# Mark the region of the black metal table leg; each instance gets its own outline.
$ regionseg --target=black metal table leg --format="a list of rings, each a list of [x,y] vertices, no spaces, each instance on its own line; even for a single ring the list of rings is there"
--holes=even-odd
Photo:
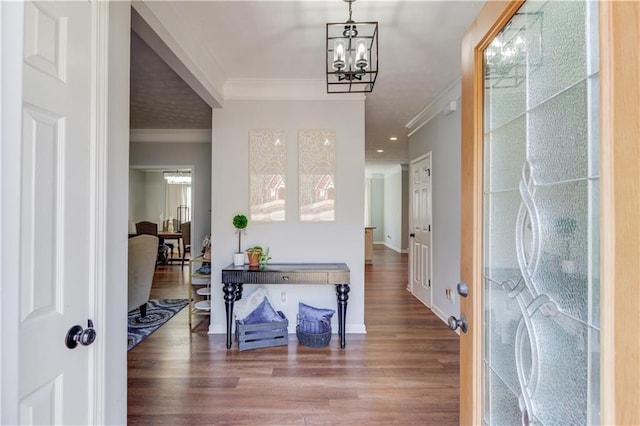
[[[344,349],[346,345],[346,315],[348,298],[348,294],[350,290],[349,284],[337,284],[336,287],[337,298],[338,314],[340,345],[341,348]]]
[[[227,349],[230,349],[232,345],[232,333],[233,315],[233,311],[234,303],[237,298],[237,294],[238,288],[236,284],[230,283],[223,283],[223,288],[225,305],[226,313],[226,345]],[[241,292],[240,295],[241,298]]]

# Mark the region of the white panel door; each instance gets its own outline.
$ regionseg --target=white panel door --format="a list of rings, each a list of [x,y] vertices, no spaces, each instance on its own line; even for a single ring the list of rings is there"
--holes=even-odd
[[[432,296],[431,289],[431,223],[432,211],[431,204],[432,200],[431,185],[431,156],[429,155],[424,158],[412,164],[410,168],[411,184],[411,233],[412,237],[410,259],[410,268],[411,292],[430,309]]]
[[[92,71],[92,9],[96,4],[84,1],[71,3],[55,2],[25,2],[23,84],[23,123],[21,177],[19,182],[21,190],[20,256],[19,347],[19,419],[21,424],[90,424],[91,420],[93,366],[91,362],[94,347],[80,345],[74,349],[66,348],[65,341],[66,332],[75,324],[87,327],[92,299],[91,255],[92,197],[90,191],[92,179],[93,108]]]

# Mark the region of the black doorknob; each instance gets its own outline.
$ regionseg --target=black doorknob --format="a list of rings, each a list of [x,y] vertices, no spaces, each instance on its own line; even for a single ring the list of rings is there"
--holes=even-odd
[[[93,326],[93,323],[91,319],[89,319],[87,328],[83,330],[83,327],[79,325],[75,325],[69,329],[65,339],[65,345],[70,349],[74,349],[80,344],[87,346],[91,344],[95,341],[97,334]]]

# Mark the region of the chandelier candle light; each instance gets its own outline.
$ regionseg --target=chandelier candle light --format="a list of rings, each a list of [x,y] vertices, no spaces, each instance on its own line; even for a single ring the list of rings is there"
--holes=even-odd
[[[342,0],[349,4],[349,19],[343,23],[326,23],[327,81],[327,93],[357,93],[372,92],[378,71],[378,22],[361,22],[357,23],[352,20],[352,3],[356,0]]]
[[[167,184],[191,184],[191,171],[183,171],[177,170],[175,171],[164,171],[163,174],[164,179],[167,181]]]

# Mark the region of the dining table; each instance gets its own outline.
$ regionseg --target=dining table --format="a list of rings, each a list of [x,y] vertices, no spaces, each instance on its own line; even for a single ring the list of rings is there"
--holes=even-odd
[[[180,247],[182,236],[182,232],[173,232],[163,231],[158,233],[159,243],[160,245],[164,244],[165,240],[177,240],[178,252],[180,254]],[[172,256],[167,258],[167,262],[176,261],[181,261],[181,258],[173,258]]]

